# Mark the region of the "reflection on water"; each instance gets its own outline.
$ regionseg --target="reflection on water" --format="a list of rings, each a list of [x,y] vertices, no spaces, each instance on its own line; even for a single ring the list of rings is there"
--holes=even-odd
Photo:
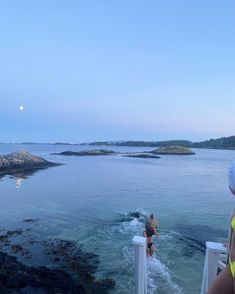
[[[0,180],[6,177],[10,177],[9,178],[14,180],[14,184],[15,188],[20,189],[22,186],[23,181],[29,178],[34,175],[42,169],[41,167],[40,169],[28,170],[15,171],[9,172],[3,173],[5,174],[0,174]]]
[[[16,178],[16,188],[19,189],[20,189],[23,181],[23,178]]]
[[[15,188],[20,188],[23,180],[27,179],[35,174],[41,170],[42,168],[38,169],[32,169],[16,171],[7,172],[3,174],[0,175],[0,179],[1,179],[7,176],[11,178],[9,179],[15,179],[16,181],[15,186],[17,187]]]

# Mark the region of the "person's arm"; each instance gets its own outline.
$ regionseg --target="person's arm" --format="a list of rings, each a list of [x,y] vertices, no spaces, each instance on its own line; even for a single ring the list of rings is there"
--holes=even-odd
[[[232,262],[235,261],[235,231],[233,230],[232,229],[230,244],[230,250],[229,255],[230,259]],[[232,219],[235,217],[233,214]]]
[[[158,237],[160,237],[160,234],[156,231],[158,230],[154,229],[154,234]]]
[[[227,294],[234,294],[234,279],[231,272],[230,264],[228,264],[222,272],[216,277],[208,291],[208,294],[222,294],[220,293]],[[231,231],[231,236],[230,234],[228,245],[230,248],[229,253],[229,257],[231,261],[234,261],[235,253],[235,235],[234,231]]]
[[[157,230],[159,227],[159,223],[157,219],[156,220],[156,227],[155,231],[157,232],[157,236],[160,237],[160,235]]]

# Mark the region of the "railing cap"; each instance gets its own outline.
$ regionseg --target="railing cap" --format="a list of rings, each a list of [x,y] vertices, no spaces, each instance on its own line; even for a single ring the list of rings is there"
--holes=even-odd
[[[139,246],[145,246],[146,242],[146,238],[144,237],[139,236],[135,236],[133,239],[133,244]]]
[[[208,249],[224,252],[226,252],[227,249],[226,248],[222,243],[208,242],[206,242],[206,246]]]

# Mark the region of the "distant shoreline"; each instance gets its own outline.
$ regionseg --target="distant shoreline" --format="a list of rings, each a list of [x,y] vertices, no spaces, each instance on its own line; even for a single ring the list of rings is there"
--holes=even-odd
[[[118,141],[102,141],[82,143],[70,143],[66,142],[46,143],[27,142],[17,143],[0,143],[1,144],[29,145],[55,145],[60,146],[58,145],[79,146],[107,146],[140,147],[158,147],[177,146],[181,146],[191,148],[213,149],[226,150],[235,150],[235,136],[228,137],[223,137],[216,139],[211,139],[203,141],[197,142],[186,140],[176,140],[154,141],[132,141],[128,140]]]

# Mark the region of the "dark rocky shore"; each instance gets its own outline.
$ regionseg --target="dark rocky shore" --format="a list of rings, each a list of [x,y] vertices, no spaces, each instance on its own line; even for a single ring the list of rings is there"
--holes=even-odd
[[[10,174],[28,170],[34,170],[51,167],[54,166],[61,165],[60,163],[56,163],[48,161],[40,157],[36,156],[33,155],[26,151],[23,151],[19,152],[15,152],[10,154],[4,155],[0,155],[0,175],[10,173]]]
[[[95,273],[99,264],[99,258],[97,254],[85,251],[81,245],[73,241],[69,240],[47,238],[45,239],[35,236],[32,226],[38,226],[39,219],[28,219],[22,220],[23,228],[11,230],[4,229],[0,229],[0,294],[14,294],[19,293],[30,294],[34,294],[38,293],[43,294],[49,293],[50,294],[64,293],[69,294],[81,294],[85,293],[90,294],[96,293],[103,294],[108,294],[110,290],[114,288],[116,282],[108,277],[102,280],[95,279]],[[38,259],[39,255],[41,261],[38,267]]]

